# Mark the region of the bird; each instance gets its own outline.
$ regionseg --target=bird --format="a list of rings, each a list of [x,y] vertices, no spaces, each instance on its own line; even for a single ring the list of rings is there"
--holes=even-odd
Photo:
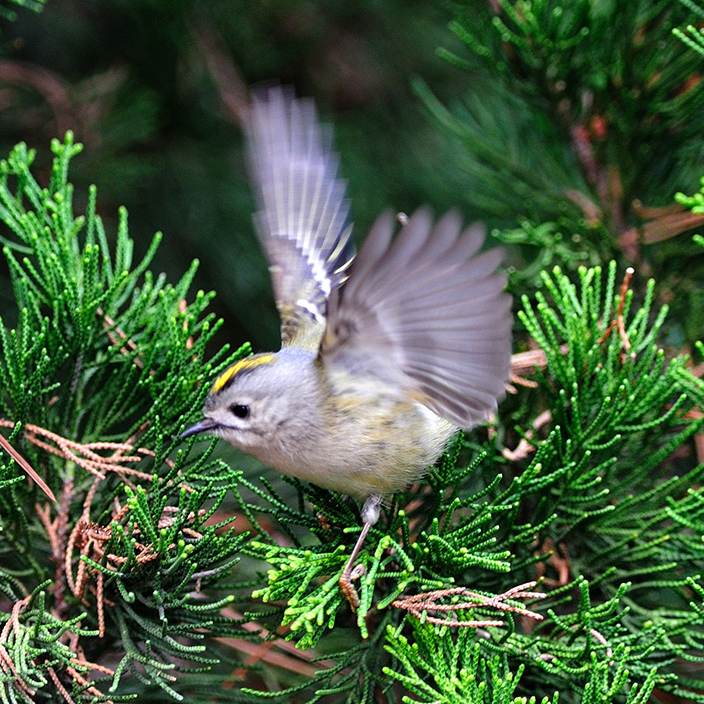
[[[499,269],[503,252],[498,248],[482,251],[485,228],[476,224],[464,227],[460,214],[453,209],[436,220],[425,205],[399,221],[389,209],[376,219],[359,251],[355,252],[346,186],[339,174],[339,158],[333,147],[331,127],[320,122],[313,100],[298,98],[291,89],[275,85],[253,95],[245,126],[248,167],[257,201],[256,230],[267,259],[281,325],[281,348],[276,352],[257,353],[236,362],[216,377],[204,404],[202,420],[182,432],[183,439],[199,433],[213,434],[279,471],[362,501],[362,528],[338,581],[353,610],[358,603],[353,583],[355,562],[387,498],[423,476],[459,429],[471,429],[494,414],[510,374],[512,299],[505,291],[506,277]]]

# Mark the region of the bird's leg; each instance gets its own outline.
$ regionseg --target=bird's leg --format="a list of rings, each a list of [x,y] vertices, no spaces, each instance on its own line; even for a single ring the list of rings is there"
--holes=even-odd
[[[382,497],[378,495],[371,495],[366,499],[361,512],[361,516],[363,521],[363,526],[341,576],[339,580],[339,585],[343,594],[349,603],[354,612],[359,604],[359,598],[356,590],[352,583],[353,578],[360,576],[354,568],[354,564],[357,557],[362,548],[369,530],[379,520]]]

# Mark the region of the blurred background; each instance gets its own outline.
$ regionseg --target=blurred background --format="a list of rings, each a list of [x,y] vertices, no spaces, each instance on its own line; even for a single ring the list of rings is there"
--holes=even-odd
[[[342,2],[271,1],[107,0],[97,2],[50,0],[39,15],[21,9],[15,22],[4,24],[4,56],[0,64],[0,145],[3,153],[21,139],[38,150],[39,165],[47,167],[49,140],[71,128],[85,147],[72,172],[79,204],[89,183],[98,185],[98,204],[103,218],[114,225],[118,205],[126,205],[137,250],[144,251],[155,229],[166,234],[154,267],[177,279],[194,257],[201,261],[197,285],[217,291],[216,310],[226,321],[226,335],[234,344],[250,339],[258,350],[277,347],[278,327],[265,264],[254,235],[251,217],[253,201],[245,171],[239,116],[249,86],[272,80],[294,85],[301,95],[314,97],[325,120],[333,122],[344,176],[348,181],[357,239],[385,207],[408,211],[428,202],[438,211],[460,202],[462,186],[444,140],[410,84],[414,77],[424,77],[443,97],[458,90],[467,78],[436,56],[436,46],[453,43],[446,8],[423,0]]]
[[[0,148],[4,152],[21,139],[36,149],[40,175],[49,163],[49,141],[71,128],[86,148],[71,168],[79,209],[89,184],[97,184],[99,212],[114,227],[119,204],[127,207],[138,256],[156,229],[166,234],[154,267],[175,280],[195,257],[201,261],[197,286],[218,292],[215,309],[227,322],[217,342],[252,340],[256,350],[276,348],[279,332],[267,272],[252,226],[253,201],[246,174],[239,117],[250,85],[274,81],[294,85],[299,94],[315,98],[324,119],[334,124],[342,171],[348,182],[357,241],[384,207],[407,212],[426,202],[438,212],[458,206],[466,218],[487,221],[494,238],[507,244],[513,293],[533,293],[541,270],[555,264],[571,269],[616,258],[637,268],[636,291],[650,274],[658,278],[660,298],[674,307],[666,333],[672,348],[688,348],[704,329],[704,248],[694,245],[690,234],[704,219],[673,201],[676,191],[696,192],[704,169],[702,55],[672,35],[672,30],[697,19],[695,3],[675,0],[629,3],[626,9],[613,0],[577,0],[573,3],[482,0],[373,0],[313,2],[309,0],[101,0],[13,0],[41,11],[15,7],[15,20],[3,19],[0,58]],[[0,285],[0,307],[13,309],[7,289]]]

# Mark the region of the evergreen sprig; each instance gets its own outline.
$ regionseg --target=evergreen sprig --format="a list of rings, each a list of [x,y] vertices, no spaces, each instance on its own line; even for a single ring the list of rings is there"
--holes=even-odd
[[[576,283],[558,269],[542,276],[543,286],[533,300],[525,296],[520,319],[545,355],[545,368],[534,375],[539,387],[522,394],[521,418],[532,409],[550,413],[539,437],[522,430],[531,448],[518,457],[500,446],[516,435],[508,416],[500,421],[493,439],[459,438],[424,483],[389,507],[371,533],[360,559],[366,570],[358,582],[360,605],[354,617],[362,639],[356,660],[357,683],[366,682],[369,658],[422,701],[514,701],[514,690],[560,695],[560,701],[646,701],[655,687],[702,701],[704,682],[679,676],[676,661],[696,660],[704,645],[698,574],[704,559],[701,541],[702,492],[697,489],[704,465],[678,468],[665,461],[704,427],[704,420],[687,414],[698,400],[699,380],[688,370],[686,357],[668,358],[656,343],[668,309],[653,312],[654,282],[647,283],[642,303],[635,306],[630,270],[619,287],[614,262],[605,273],[600,267],[579,269]],[[290,546],[266,537],[266,530],[244,550],[272,565],[265,582],[252,596],[269,605],[258,613],[289,629],[287,637],[306,647],[321,646],[348,620],[348,608],[336,585],[354,538],[346,527],[352,518],[348,504],[337,496],[296,483],[301,507],[310,502],[314,512],[290,510],[267,486],[246,485],[257,500],[242,502],[242,510],[253,516],[264,511],[292,531]],[[520,582],[552,573],[557,558],[564,564],[567,578],[528,606],[539,621],[535,626],[516,604],[504,611],[495,606],[502,594]],[[481,610],[466,606],[466,587],[486,599]],[[435,619],[438,591],[445,596],[448,621]],[[311,689],[321,692],[322,671],[308,682]],[[370,701],[353,688],[344,701]],[[398,659],[396,666],[385,664],[384,650]],[[327,674],[331,684],[340,673],[332,668]],[[418,607],[403,608],[410,594]],[[380,627],[388,628],[386,638],[378,639]]]
[[[583,0],[567,3],[550,0],[500,0],[486,3],[454,2],[449,26],[465,50],[439,50],[440,55],[467,75],[467,88],[451,101],[439,99],[424,81],[415,81],[416,91],[447,138],[448,161],[457,167],[455,178],[467,205],[484,218],[493,219],[497,238],[511,243],[512,289],[520,295],[539,285],[540,272],[558,265],[568,271],[616,258],[653,273],[660,285],[661,296],[673,302],[673,338],[690,344],[700,337],[703,323],[702,287],[696,283],[704,277],[704,257],[683,233],[701,225],[701,216],[687,218],[671,203],[676,191],[690,192],[701,176],[704,84],[701,80],[701,55],[689,47],[697,45],[698,30],[681,30],[702,15],[701,3],[691,0],[636,0],[625,7],[618,3]],[[672,39],[673,29],[691,45]]]
[[[32,172],[33,152],[20,143],[0,165],[0,220],[4,224],[3,245],[17,307],[13,326],[0,320],[0,417],[10,432],[8,440],[51,487],[59,502],[52,505],[7,454],[0,461],[0,579],[2,614],[0,698],[1,702],[142,700],[134,685],[158,687],[167,697],[182,701],[180,690],[220,661],[206,652],[204,641],[214,636],[249,635],[220,612],[234,597],[220,586],[229,579],[248,536],[232,531],[232,517],[223,504],[237,476],[225,463],[211,458],[213,443],[197,454],[178,446],[178,433],[202,402],[212,375],[249,349],[246,345],[232,355],[224,348],[207,360],[204,349],[220,323],[205,311],[212,294],[197,293],[187,302],[195,264],[175,286],[148,270],[161,235],[155,235],[143,259],[135,264],[125,209],[121,210],[116,237],[109,236],[96,209],[96,189],[90,189],[84,214],[77,215],[67,170],[81,148],[68,133],[63,142],[53,141],[54,159],[48,184],[41,187]],[[93,661],[102,659],[101,677],[94,681]]]
[[[704,425],[695,408],[704,395],[687,357],[667,354],[658,345],[668,308],[658,305],[653,281],[640,288],[628,269],[619,285],[617,265],[540,273],[541,288],[523,299],[519,318],[537,351],[535,368],[489,428],[456,437],[428,477],[386,505],[360,556],[359,606],[353,614],[337,583],[360,526],[359,509],[351,499],[288,478],[295,500],[266,479],[254,480],[213,457],[214,442],[195,453],[195,440],[180,441],[177,434],[198,411],[213,375],[251,348],[204,352],[217,323],[206,311],[209,294],[188,294],[193,268],[175,286],[149,271],[158,235],[137,264],[124,210],[114,239],[104,229],[91,188],[83,214],[76,215],[68,165],[79,149],[70,136],[52,145],[54,160],[47,186],[40,186],[32,170],[33,153],[20,144],[0,166],[0,218],[6,259],[18,308],[13,320],[0,323],[0,422],[14,451],[24,457],[58,498],[51,502],[8,454],[0,463],[0,701],[279,701],[414,702],[645,702],[655,689],[704,702],[704,682],[696,670],[704,647],[702,466],[691,461],[690,441]],[[262,658],[281,636],[320,656],[294,678],[252,658],[238,664],[248,686],[223,687],[236,658],[216,644],[216,638],[259,643]],[[237,515],[249,526],[245,532],[232,527]]]

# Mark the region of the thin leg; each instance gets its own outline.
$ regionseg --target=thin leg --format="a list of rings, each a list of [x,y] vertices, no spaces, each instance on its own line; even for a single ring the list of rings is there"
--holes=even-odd
[[[379,520],[382,497],[377,495],[371,495],[366,499],[362,509],[361,515],[364,523],[361,531],[356,542],[339,580],[339,585],[343,594],[349,603],[354,612],[359,604],[359,598],[357,592],[352,583],[354,576],[354,563],[362,548],[370,528]]]

